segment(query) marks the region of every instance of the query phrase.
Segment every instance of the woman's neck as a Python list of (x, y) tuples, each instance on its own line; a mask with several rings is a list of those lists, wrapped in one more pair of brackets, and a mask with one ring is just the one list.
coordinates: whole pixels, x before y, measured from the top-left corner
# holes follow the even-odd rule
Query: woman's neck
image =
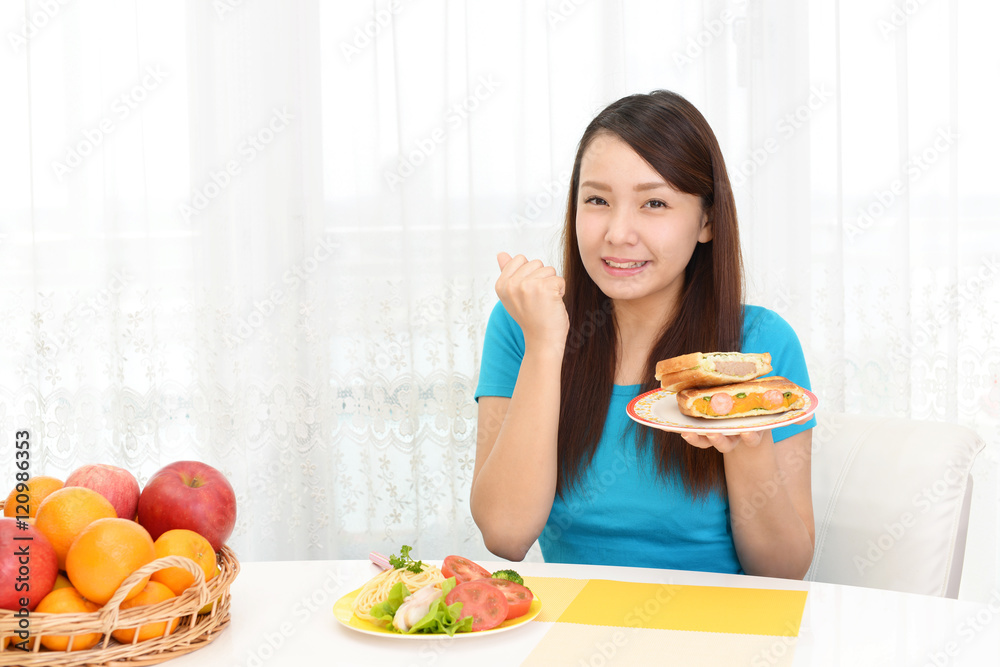
[(617, 334), (615, 384), (626, 385), (640, 384), (648, 378), (652, 371), (647, 367), (649, 354), (663, 330), (674, 309), (664, 304), (649, 305), (630, 301), (615, 301), (614, 311)]

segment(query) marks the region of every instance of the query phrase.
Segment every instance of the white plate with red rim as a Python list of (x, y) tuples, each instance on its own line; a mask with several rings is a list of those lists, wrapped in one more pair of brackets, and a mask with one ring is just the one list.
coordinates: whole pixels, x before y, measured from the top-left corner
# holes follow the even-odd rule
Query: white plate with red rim
[(804, 389), (806, 405), (802, 408), (783, 413), (722, 419), (706, 419), (687, 416), (681, 413), (677, 403), (676, 392), (663, 389), (657, 389), (641, 394), (628, 403), (626, 410), (629, 417), (639, 423), (662, 430), (679, 433), (717, 434), (726, 435), (766, 430), (805, 421), (811, 417), (818, 407), (818, 398), (810, 391)]

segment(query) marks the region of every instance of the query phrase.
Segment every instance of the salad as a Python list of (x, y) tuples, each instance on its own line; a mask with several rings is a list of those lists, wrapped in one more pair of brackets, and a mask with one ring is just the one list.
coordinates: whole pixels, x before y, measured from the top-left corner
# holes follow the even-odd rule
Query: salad
[(410, 558), (411, 547), (403, 545), (399, 556), (386, 557), (374, 552), (370, 555), (371, 562), (384, 569), (362, 588), (354, 602), (354, 614), (390, 631), (406, 634), (428, 633), (453, 635), (457, 633), (476, 632), (493, 629), (505, 621), (523, 616), (530, 611), (535, 596), (523, 583), (523, 578), (514, 570), (501, 570), (493, 574), (470, 559), (455, 555), (446, 556), (440, 568)]

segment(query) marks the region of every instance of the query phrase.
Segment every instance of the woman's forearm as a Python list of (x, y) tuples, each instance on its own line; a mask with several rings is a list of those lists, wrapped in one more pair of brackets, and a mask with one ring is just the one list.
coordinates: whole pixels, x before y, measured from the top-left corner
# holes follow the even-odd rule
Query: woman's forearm
[(557, 469), (557, 446), (562, 350), (555, 345), (526, 350), (512, 397), (508, 400), (504, 411), (502, 401), (480, 402), (477, 466), (473, 479), (470, 504), (473, 517), (481, 531), (487, 548), (494, 554), (510, 560), (521, 560), (543, 529), (555, 496)]
[(805, 518), (801, 512), (811, 513), (811, 502), (807, 509), (797, 508), (788, 487), (795, 482), (794, 476), (810, 474), (808, 463), (799, 467), (780, 464), (776, 446), (768, 433), (762, 442), (754, 447), (738, 447), (725, 454), (724, 458), (734, 542), (742, 567), (747, 574), (800, 579), (807, 573), (813, 556), (814, 540), (811, 516)]

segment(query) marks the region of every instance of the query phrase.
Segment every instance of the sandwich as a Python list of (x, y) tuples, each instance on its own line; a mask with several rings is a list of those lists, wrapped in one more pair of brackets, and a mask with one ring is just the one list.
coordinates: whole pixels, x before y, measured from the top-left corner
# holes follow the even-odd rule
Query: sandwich
[(804, 389), (784, 378), (777, 375), (734, 384), (703, 388), (692, 388), (679, 391), (676, 396), (680, 412), (688, 416), (712, 419), (720, 419), (775, 414), (803, 408), (805, 404)]
[(711, 352), (707, 353), (696, 352), (659, 361), (655, 369), (655, 378), (660, 381), (663, 389), (678, 392), (684, 389), (695, 387), (719, 386), (748, 381), (772, 371), (770, 353)]

